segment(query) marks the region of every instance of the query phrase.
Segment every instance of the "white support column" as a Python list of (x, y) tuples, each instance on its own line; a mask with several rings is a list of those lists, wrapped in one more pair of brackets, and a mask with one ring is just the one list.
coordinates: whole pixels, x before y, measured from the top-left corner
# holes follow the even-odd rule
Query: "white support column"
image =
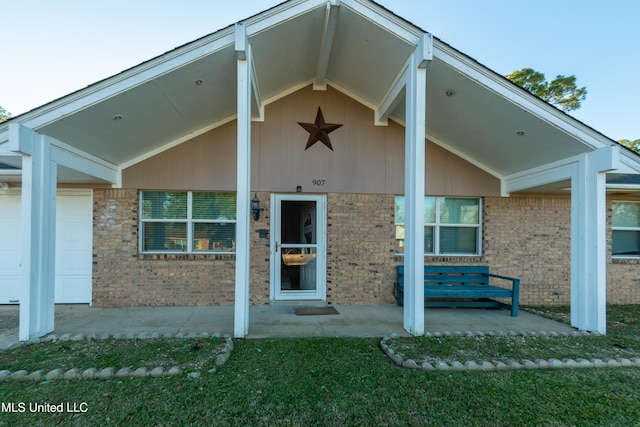
[(426, 33), (410, 60), (407, 72), (406, 89), (405, 163), (405, 255), (404, 328), (414, 336), (424, 336), (424, 299), (423, 295), (424, 237), (425, 158), (426, 116), (426, 67), (431, 56), (426, 54), (425, 43), (432, 40)]
[(619, 161), (619, 147), (606, 147), (585, 155), (573, 166), (571, 196), (571, 325), (579, 329), (606, 334), (606, 172), (617, 168)]
[(237, 80), (237, 171), (236, 242), (235, 298), (234, 319), (234, 337), (243, 338), (248, 334), (249, 324), (249, 294), (250, 272), (250, 188), (251, 156), (251, 84), (252, 58), (244, 25), (236, 24)]
[(47, 138), (30, 129), (17, 125), (10, 128), (10, 142), (14, 147), (23, 148), (23, 152), (31, 152), (23, 155), (22, 172), (21, 234), (21, 290), (19, 316), (19, 341), (26, 341), (46, 335), (54, 330), (55, 296), (55, 229), (57, 164), (52, 160), (52, 148)]

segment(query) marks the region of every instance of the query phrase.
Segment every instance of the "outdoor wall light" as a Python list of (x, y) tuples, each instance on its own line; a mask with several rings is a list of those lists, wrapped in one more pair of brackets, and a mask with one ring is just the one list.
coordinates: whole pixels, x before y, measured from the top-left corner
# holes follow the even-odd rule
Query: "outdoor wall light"
[(257, 199), (257, 194), (253, 194), (255, 195), (251, 201), (251, 212), (252, 210), (254, 220), (257, 221), (259, 220), (260, 212), (260, 202), (258, 198)]

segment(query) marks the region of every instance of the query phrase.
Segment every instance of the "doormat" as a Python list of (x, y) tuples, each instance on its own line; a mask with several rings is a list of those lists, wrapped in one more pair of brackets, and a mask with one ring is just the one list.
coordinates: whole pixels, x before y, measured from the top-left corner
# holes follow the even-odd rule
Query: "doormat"
[(295, 308), (295, 314), (299, 316), (312, 315), (338, 315), (339, 313), (333, 306), (329, 306), (327, 307), (303, 307)]

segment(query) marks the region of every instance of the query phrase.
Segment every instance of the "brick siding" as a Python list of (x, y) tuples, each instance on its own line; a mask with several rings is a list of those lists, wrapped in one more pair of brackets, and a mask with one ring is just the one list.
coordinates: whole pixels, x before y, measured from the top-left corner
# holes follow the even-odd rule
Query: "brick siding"
[[(138, 194), (137, 190), (109, 189), (94, 191), (94, 234), (93, 303), (97, 306), (157, 306), (232, 305), (234, 300), (235, 255), (138, 254)], [(483, 199), (483, 253), (476, 257), (425, 257), (426, 264), (488, 265), (494, 273), (521, 278), (521, 304), (562, 305), (570, 303), (570, 197), (487, 197)], [(396, 301), (393, 295), (396, 266), (403, 262), (403, 257), (395, 255), (394, 196), (377, 194), (332, 194), (327, 195), (327, 301), (334, 304), (392, 304)], [(269, 304), (270, 284), (270, 239), (259, 237), (259, 229), (270, 231), (269, 192), (258, 192), (262, 209), (259, 221), (250, 222), (251, 266), (250, 305)], [(640, 262), (636, 260), (611, 260), (609, 243), (608, 258), (608, 303), (640, 303)], [(610, 243), (611, 204), (608, 200), (608, 235)]]
[(511, 198), (489, 197), (484, 199), (483, 226), (483, 263), (489, 266), (494, 273), (521, 279), (520, 304), (551, 305), (559, 305), (570, 304), (570, 219), (571, 215), (570, 198), (510, 197)]
[(147, 255), (140, 255), (138, 249), (138, 194), (137, 190), (118, 189), (94, 190), (93, 305), (98, 306), (155, 306), (232, 305), (234, 296), (235, 257), (231, 255), (171, 255), (167, 254)]
[(395, 234), (394, 219), (395, 204), (393, 195), (359, 194), (329, 194), (328, 198), (327, 239), (327, 301), (336, 304), (377, 304), (394, 303), (393, 284), (395, 280), (394, 261)]

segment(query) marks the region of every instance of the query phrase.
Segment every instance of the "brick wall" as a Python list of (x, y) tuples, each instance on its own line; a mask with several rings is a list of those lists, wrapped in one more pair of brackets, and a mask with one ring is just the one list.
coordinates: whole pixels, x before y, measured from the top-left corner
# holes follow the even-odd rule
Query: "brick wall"
[(335, 304), (377, 304), (394, 303), (393, 284), (395, 280), (394, 259), (395, 230), (394, 225), (394, 196), (369, 194), (358, 195), (346, 194), (328, 194), (327, 240), (327, 300)]
[[(262, 210), (258, 221), (250, 218), (250, 249), (251, 253), (250, 266), (250, 305), (264, 305), (269, 303), (270, 291), (270, 193), (264, 192), (255, 193), (260, 201), (260, 206)], [(259, 232), (260, 228), (269, 231), (265, 238), (259, 238)]]
[[(232, 305), (234, 300), (235, 255), (146, 255), (138, 253), (138, 192), (132, 189), (94, 190), (94, 232), (93, 301), (96, 306), (149, 306)], [(521, 278), (521, 304), (551, 305), (570, 304), (570, 199), (566, 197), (532, 197), (487, 197), (483, 199), (483, 254), (477, 257), (425, 257), (426, 264), (488, 265), (494, 273)], [(327, 197), (327, 300), (334, 304), (394, 304), (395, 267), (403, 262), (403, 257), (394, 256), (394, 196), (375, 194), (332, 194)], [(250, 222), (251, 262), (250, 305), (268, 305), (270, 292), (269, 237), (259, 238), (259, 229), (269, 230), (270, 213), (269, 192), (259, 192), (262, 209), (259, 221)], [(640, 262), (636, 260), (611, 260), (609, 243), (608, 260), (608, 303), (640, 303)], [(610, 243), (611, 200), (608, 204), (609, 220), (608, 235)]]
[(483, 240), (484, 246), (483, 263), (490, 266), (492, 273), (521, 278), (520, 300), (522, 304), (551, 305), (569, 304), (570, 292), (570, 224), (571, 210), (569, 198), (514, 197), (507, 198), (488, 197), (484, 199), (483, 226)]
[(94, 190), (93, 305), (98, 306), (181, 306), (204, 305), (232, 305), (234, 296), (235, 257), (228, 255), (139, 255), (138, 250), (138, 194), (136, 190), (120, 189)]

